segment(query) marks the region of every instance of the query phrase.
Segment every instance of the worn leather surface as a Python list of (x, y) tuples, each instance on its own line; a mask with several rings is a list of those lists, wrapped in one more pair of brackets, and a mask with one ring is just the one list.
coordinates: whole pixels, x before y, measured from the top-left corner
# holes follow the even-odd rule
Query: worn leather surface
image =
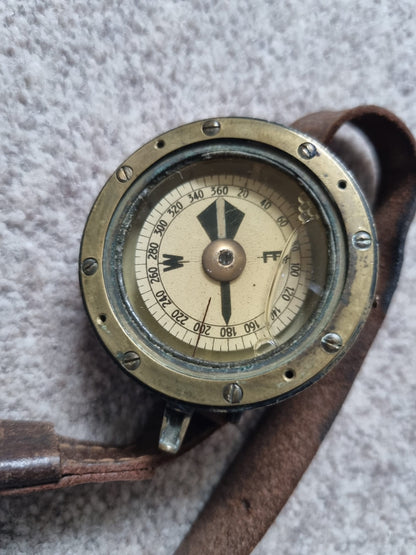
[(166, 458), (155, 450), (145, 453), (145, 448), (142, 444), (125, 447), (116, 447), (78, 441), (56, 435), (52, 424), (40, 422), (16, 421), (0, 421), (0, 487), (3, 494), (28, 493), (45, 489), (54, 489), (89, 482), (120, 481), (150, 479), (154, 470)]
[(380, 250), (379, 275), (375, 304), (365, 325), (353, 347), (336, 367), (319, 382), (295, 397), (268, 410), (256, 429), (224, 476), (183, 542), (176, 551), (176, 555), (191, 555), (201, 552), (218, 555), (248, 555), (261, 539), (284, 505), (314, 456), (343, 403), (384, 318), (399, 277), (402, 262), (404, 240), (415, 211), (416, 189), (416, 153), (414, 139), (404, 124), (387, 110), (372, 106), (363, 106), (351, 110), (313, 114), (295, 122), (294, 127), (328, 144), (342, 123), (351, 122), (362, 130), (374, 145), (379, 161), (381, 171), (379, 187), (374, 210)]
[[(127, 446), (113, 446), (82, 441), (57, 435), (52, 424), (40, 422), (0, 420), (0, 495), (17, 495), (90, 483), (97, 483), (119, 481), (133, 481), (150, 479), (158, 466), (171, 460), (172, 456), (165, 454), (158, 450), (158, 435), (162, 414), (155, 414), (151, 420), (155, 425), (148, 428), (135, 444)], [(198, 414), (193, 419), (181, 455), (218, 428), (221, 422), (215, 422)]]
[(12, 488), (27, 484), (35, 485), (50, 482), (56, 482), (59, 478), (61, 473), (58, 440), (52, 425), (47, 423), (39, 422), (2, 420), (0, 424), (0, 483), (2, 488)]

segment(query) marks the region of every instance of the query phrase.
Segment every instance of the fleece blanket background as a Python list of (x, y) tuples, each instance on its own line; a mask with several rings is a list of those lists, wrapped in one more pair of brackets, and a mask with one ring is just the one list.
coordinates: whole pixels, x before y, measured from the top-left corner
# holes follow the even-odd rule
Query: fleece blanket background
[[(413, 1), (376, 0), (200, 1), (73, 1), (9, 0), (0, 7), (0, 188), (1, 331), (0, 418), (46, 420), (54, 423), (58, 434), (110, 442), (132, 442), (144, 425), (154, 397), (119, 371), (98, 342), (84, 313), (78, 284), (77, 263), (81, 233), (91, 205), (111, 172), (135, 149), (161, 132), (195, 119), (231, 115), (251, 116), (288, 124), (311, 110), (348, 108), (361, 103), (379, 104), (393, 110), (416, 132), (415, 52), (416, 48), (415, 6)], [(416, 305), (415, 300), (416, 228), (413, 224), (407, 244), (402, 278), (386, 321), (343, 408), (318, 453), (287, 505), (256, 549), (254, 554), (416, 554), (416, 451), (415, 447), (416, 391)], [(172, 554), (243, 441), (254, 417), (246, 416), (237, 426), (229, 425), (186, 455), (159, 470), (152, 482), (91, 485), (0, 501), (0, 551), (7, 553), (70, 554)]]

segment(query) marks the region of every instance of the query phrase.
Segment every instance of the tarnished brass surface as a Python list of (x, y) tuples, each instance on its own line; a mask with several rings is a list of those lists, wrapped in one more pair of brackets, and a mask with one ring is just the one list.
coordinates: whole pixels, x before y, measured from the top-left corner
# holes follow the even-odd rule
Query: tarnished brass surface
[[(240, 118), (218, 118), (215, 122), (215, 133), (207, 132), (214, 127), (202, 121), (189, 124), (159, 136), (132, 154), (109, 179), (92, 208), (84, 233), (80, 256), (80, 278), (85, 303), (91, 320), (101, 340), (112, 355), (129, 374), (144, 384), (166, 396), (186, 403), (226, 410), (238, 405), (238, 409), (281, 400), (301, 390), (327, 372), (350, 346), (366, 318), (373, 301), (377, 271), (377, 241), (371, 217), (360, 192), (352, 177), (328, 150), (316, 141), (294, 130), (263, 121)], [(311, 323), (309, 332), (298, 340), (292, 338), (291, 347), (282, 354), (273, 351), (260, 357), (253, 356), (253, 367), (246, 360), (243, 372), (237, 365), (217, 364), (212, 372), (209, 365), (185, 364), (181, 358), (173, 356), (169, 351), (173, 337), (165, 330), (159, 329), (158, 342), (167, 346), (167, 353), (134, 331), (113, 301), (104, 275), (108, 270), (103, 267), (108, 229), (115, 211), (134, 182), (147, 170), (166, 156), (188, 145), (225, 139), (254, 142), (282, 152), (320, 183), (321, 190), (339, 219), (339, 225), (334, 232), (343, 251), (336, 254), (342, 270), (334, 286), (332, 297), (326, 300), (326, 314)], [(138, 318), (142, 319), (146, 328), (146, 311), (141, 301), (131, 300)], [(236, 403), (235, 396), (224, 395), (224, 391), (231, 384), (241, 392)], [(135, 363), (130, 365), (123, 362), (126, 353), (136, 354)], [(94, 272), (88, 271), (93, 266), (85, 260), (97, 261), (98, 265)], [(192, 359), (193, 348), (189, 345), (189, 352), (184, 354), (185, 358)], [(133, 291), (135, 286), (126, 279), (126, 289)]]
[(234, 280), (241, 274), (244, 269), (246, 262), (246, 258), (244, 250), (238, 242), (228, 239), (218, 239), (210, 243), (203, 252), (202, 259), (203, 266), (206, 273), (215, 280), (225, 282)]

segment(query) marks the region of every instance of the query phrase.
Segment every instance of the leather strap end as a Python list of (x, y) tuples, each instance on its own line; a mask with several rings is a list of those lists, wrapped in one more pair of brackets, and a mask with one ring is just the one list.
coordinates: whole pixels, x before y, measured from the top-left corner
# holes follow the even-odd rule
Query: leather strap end
[(0, 489), (11, 489), (28, 485), (37, 485), (52, 482), (57, 482), (61, 476), (61, 463), (57, 437), (51, 424), (42, 422), (16, 421), (5, 420), (0, 422)]
[(13, 495), (73, 486), (85, 483), (98, 483), (110, 481), (125, 481), (149, 479), (153, 476), (155, 468), (166, 458), (157, 453), (145, 454), (138, 446), (116, 447), (78, 441), (57, 435), (52, 425), (44, 422), (0, 420), (0, 495)]
[[(0, 420), (0, 496), (18, 495), (91, 483), (146, 480), (152, 478), (157, 467), (169, 460), (173, 457), (156, 449), (160, 418), (154, 416), (141, 437), (133, 445), (115, 446), (86, 441), (81, 441), (57, 435), (50, 423)], [(186, 441), (180, 453), (182, 454), (211, 434), (220, 425), (200, 415), (195, 415), (188, 432)]]

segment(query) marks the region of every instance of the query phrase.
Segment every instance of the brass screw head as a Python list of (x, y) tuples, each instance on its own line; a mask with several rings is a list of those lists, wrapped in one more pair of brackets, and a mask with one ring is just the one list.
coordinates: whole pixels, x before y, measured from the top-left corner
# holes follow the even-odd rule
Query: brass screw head
[(314, 144), (306, 142), (301, 144), (298, 148), (298, 152), (301, 157), (305, 159), (311, 159), (317, 155), (318, 153), (316, 148)]
[(139, 354), (133, 351), (131, 351), (124, 353), (124, 354), (121, 361), (123, 365), (127, 370), (131, 371), (135, 370), (140, 366), (141, 360)]
[(118, 180), (123, 183), (129, 181), (133, 175), (133, 171), (131, 167), (129, 166), (122, 166), (117, 170), (116, 175)]
[(94, 258), (86, 258), (82, 263), (81, 268), (83, 273), (88, 276), (95, 274), (98, 268), (98, 263), (96, 259)]
[(354, 247), (358, 250), (367, 250), (371, 247), (372, 243), (372, 239), (370, 234), (368, 232), (364, 231), (360, 231), (356, 233), (355, 233), (352, 239), (352, 243)]
[(229, 403), (232, 404), (237, 404), (242, 400), (243, 396), (243, 391), (241, 387), (236, 383), (230, 383), (224, 387), (223, 392), (224, 399)]
[(329, 353), (334, 353), (340, 350), (342, 346), (342, 339), (340, 335), (336, 333), (332, 332), (323, 336), (321, 340), (321, 345), (324, 350)]
[(208, 120), (203, 124), (202, 129), (205, 135), (210, 136), (214, 136), (220, 132), (221, 126), (220, 122), (216, 120)]

